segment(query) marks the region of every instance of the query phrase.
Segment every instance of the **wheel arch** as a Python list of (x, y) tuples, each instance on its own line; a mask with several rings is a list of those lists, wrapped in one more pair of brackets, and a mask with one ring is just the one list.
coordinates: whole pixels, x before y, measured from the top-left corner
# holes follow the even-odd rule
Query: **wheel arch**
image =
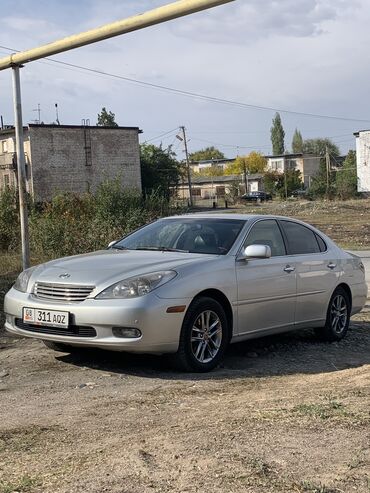
[(214, 288), (210, 288), (200, 292), (194, 297), (192, 302), (200, 298), (205, 297), (211, 298), (220, 303), (224, 309), (228, 324), (229, 339), (231, 339), (233, 332), (233, 312), (231, 304), (229, 300), (225, 294), (219, 290)]
[(342, 283), (338, 285), (334, 291), (338, 289), (338, 288), (342, 288), (346, 293), (349, 299), (350, 305), (350, 311), (352, 308), (352, 293), (350, 288), (348, 284), (344, 283)]

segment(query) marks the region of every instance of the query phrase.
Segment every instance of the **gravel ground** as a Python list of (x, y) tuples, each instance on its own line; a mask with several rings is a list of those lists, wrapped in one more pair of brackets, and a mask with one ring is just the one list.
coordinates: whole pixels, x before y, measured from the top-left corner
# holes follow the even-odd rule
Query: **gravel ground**
[(207, 375), (174, 373), (164, 358), (93, 351), (85, 351), (77, 355), (52, 352), (36, 341), (0, 336), (0, 493), (22, 492), (69, 493), (223, 492), (288, 492), (345, 493), (370, 491), (370, 309), (354, 317), (346, 340), (331, 344), (317, 342), (310, 330), (241, 343), (230, 348), (222, 367)]

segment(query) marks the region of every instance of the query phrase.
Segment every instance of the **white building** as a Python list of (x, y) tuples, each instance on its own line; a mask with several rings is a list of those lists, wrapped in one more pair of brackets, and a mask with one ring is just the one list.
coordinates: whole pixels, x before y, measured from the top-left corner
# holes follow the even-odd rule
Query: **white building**
[(370, 130), (365, 130), (354, 133), (356, 140), (356, 153), (357, 175), (358, 180), (357, 187), (359, 192), (370, 192)]
[(301, 174), (301, 178), (305, 188), (310, 188), (312, 178), (316, 176), (319, 170), (320, 164), (320, 156), (298, 153), (294, 154), (289, 154), (266, 156), (267, 162), (267, 169), (270, 171), (274, 171), (278, 173), (283, 173), (289, 170), (298, 170)]

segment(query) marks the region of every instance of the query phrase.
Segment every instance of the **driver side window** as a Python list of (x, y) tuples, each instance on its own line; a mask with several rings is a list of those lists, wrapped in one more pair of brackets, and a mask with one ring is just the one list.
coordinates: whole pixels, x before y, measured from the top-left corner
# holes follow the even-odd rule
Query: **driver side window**
[(286, 255), (286, 251), (284, 241), (281, 233), (277, 223), (275, 220), (266, 220), (268, 219), (259, 221), (255, 224), (254, 224), (245, 241), (244, 248), (250, 245), (257, 244), (266, 245), (270, 247), (272, 256), (279, 256)]

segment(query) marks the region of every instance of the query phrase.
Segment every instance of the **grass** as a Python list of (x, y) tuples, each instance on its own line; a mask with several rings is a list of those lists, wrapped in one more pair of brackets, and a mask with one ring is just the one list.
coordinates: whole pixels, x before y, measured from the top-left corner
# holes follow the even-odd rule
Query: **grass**
[(27, 475), (25, 475), (20, 478), (14, 482), (4, 481), (0, 480), (0, 493), (16, 493), (14, 492), (24, 493), (33, 491), (35, 487), (41, 486), (41, 482), (38, 478), (34, 478)]
[(338, 493), (342, 490), (339, 490), (335, 488), (328, 487), (324, 485), (315, 483), (310, 481), (302, 481), (298, 486), (299, 490), (298, 491), (304, 493), (302, 492), (317, 493)]
[(328, 400), (328, 402), (320, 403), (301, 404), (293, 408), (293, 413), (298, 413), (298, 414), (321, 419), (324, 420), (339, 416), (348, 416), (349, 414), (346, 410), (343, 404), (337, 401)]

